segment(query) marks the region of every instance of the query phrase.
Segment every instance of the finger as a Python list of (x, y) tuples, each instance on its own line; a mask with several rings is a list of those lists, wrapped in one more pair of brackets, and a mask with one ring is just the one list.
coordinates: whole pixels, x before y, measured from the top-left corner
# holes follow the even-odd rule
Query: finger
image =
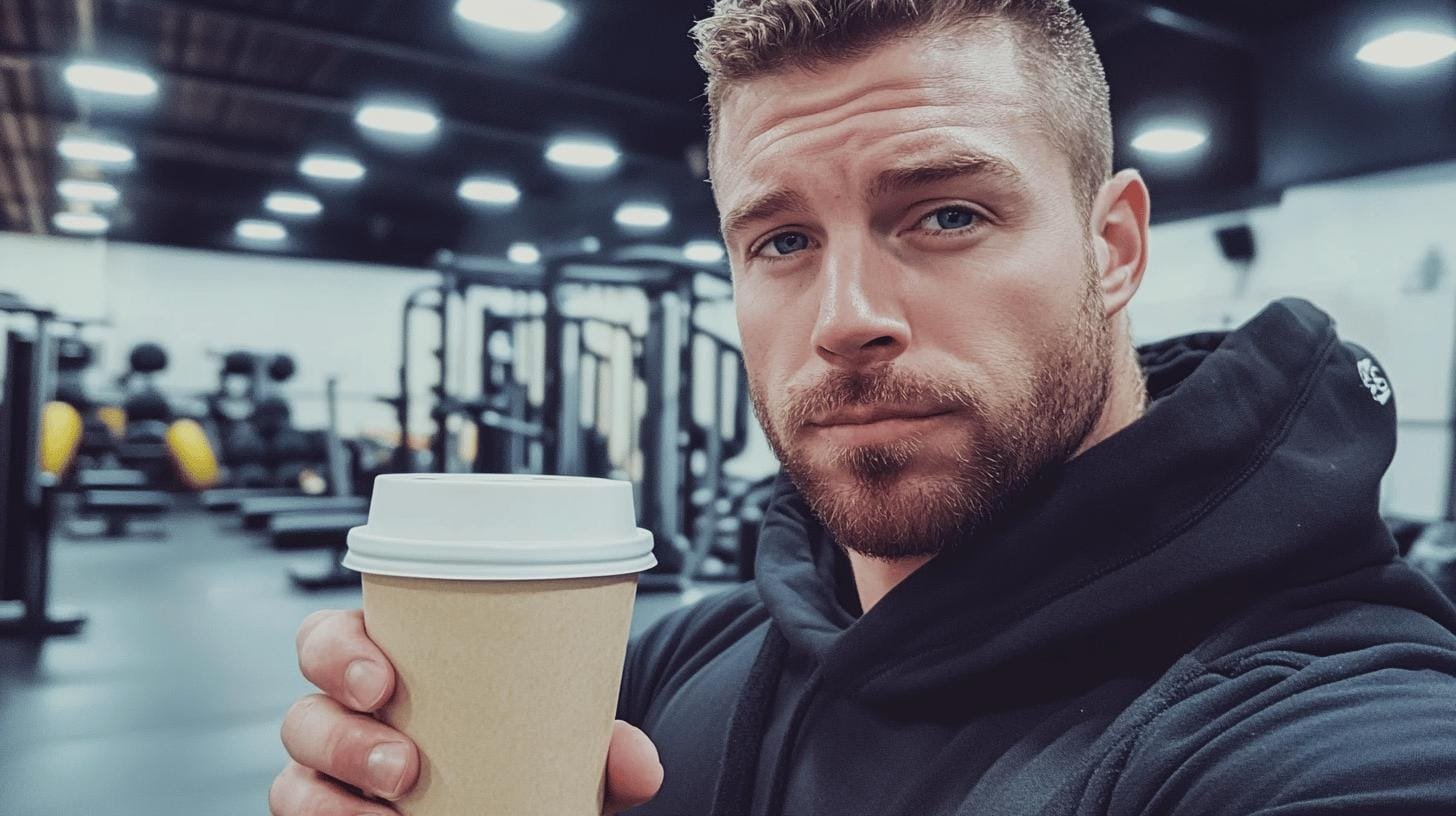
[(290, 763), (275, 780), (270, 789), (268, 799), (271, 816), (398, 816), (398, 812), (385, 805), (360, 798), (346, 791), (339, 785), (296, 763)]
[(615, 723), (607, 759), (605, 814), (610, 815), (647, 802), (656, 794), (662, 785), (664, 772), (655, 746), (644, 732), (618, 719)]
[(389, 799), (397, 799), (414, 786), (419, 770), (419, 752), (407, 737), (370, 717), (352, 712), (325, 695), (311, 695), (301, 699), (291, 707), (284, 719), (282, 730), (283, 743), (291, 757), (300, 764), (370, 793)]
[(316, 611), (308, 615), (300, 625), (296, 637), (296, 646), (301, 651), (303, 643), (311, 631), (323, 620), (336, 615), (345, 613), (347, 610), (331, 609)]
[(371, 712), (379, 708), (394, 694), (395, 674), (392, 665), (381, 650), (369, 638), (365, 630), (362, 610), (315, 613), (304, 621), (297, 638), (299, 665), (304, 677), (334, 699), (360, 712)]

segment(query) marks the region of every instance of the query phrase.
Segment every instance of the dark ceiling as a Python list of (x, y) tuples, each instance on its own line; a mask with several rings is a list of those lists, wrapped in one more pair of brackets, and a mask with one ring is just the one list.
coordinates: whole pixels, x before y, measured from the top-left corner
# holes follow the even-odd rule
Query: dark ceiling
[[(106, 176), (122, 190), (109, 235), (116, 239), (198, 247), (243, 248), (232, 235), (238, 219), (263, 215), (262, 198), (273, 189), (310, 190), (325, 204), (322, 217), (294, 227), (283, 254), (424, 266), (439, 249), (496, 255), (520, 239), (551, 249), (592, 234), (608, 245), (633, 238), (611, 220), (616, 206), (627, 198), (660, 200), (674, 213), (671, 226), (650, 238), (673, 243), (714, 236), (717, 222), (700, 163), (703, 121), (700, 81), (687, 31), (708, 0), (565, 0), (569, 23), (526, 51), (518, 38), (486, 35), (454, 18), (449, 0), (0, 0), (0, 229), (52, 233), (51, 215), (64, 207), (54, 187), (69, 171), (55, 149), (59, 137), (82, 130), (108, 135), (136, 149), (135, 166)], [(1351, 58), (1373, 27), (1404, 13), (1440, 17), (1456, 28), (1453, 2), (1273, 0), (1073, 0), (1089, 20), (1107, 64), (1118, 136), (1118, 166), (1141, 166), (1153, 189), (1156, 221), (1272, 201), (1288, 185), (1456, 157), (1456, 59), (1408, 75), (1369, 71)], [(363, 137), (351, 118), (360, 99), (384, 93), (426, 100), (445, 118), (438, 140), (420, 149), (389, 148)], [(128, 108), (95, 104), (75, 95), (60, 74), (78, 55), (146, 66), (162, 89), (152, 103)], [(1149, 116), (1201, 117), (1212, 137), (1196, 162), (1151, 162), (1128, 148), (1134, 129)], [(541, 154), (548, 139), (565, 131), (610, 136), (625, 154), (617, 170), (598, 179), (572, 178), (550, 167)], [(351, 152), (369, 168), (361, 185), (331, 186), (298, 176), (298, 158), (322, 147)], [(520, 204), (507, 213), (471, 206), (454, 195), (461, 177), (481, 172), (510, 175), (523, 192)]]

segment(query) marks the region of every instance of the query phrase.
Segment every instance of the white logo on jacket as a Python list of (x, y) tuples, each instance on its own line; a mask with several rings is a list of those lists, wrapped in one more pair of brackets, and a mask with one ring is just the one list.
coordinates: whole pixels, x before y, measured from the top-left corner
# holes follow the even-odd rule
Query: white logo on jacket
[(1369, 357), (1358, 361), (1357, 366), (1362, 382), (1370, 392), (1373, 399), (1378, 403), (1382, 405), (1386, 404), (1391, 396), (1391, 389), (1387, 379), (1383, 375), (1379, 367)]

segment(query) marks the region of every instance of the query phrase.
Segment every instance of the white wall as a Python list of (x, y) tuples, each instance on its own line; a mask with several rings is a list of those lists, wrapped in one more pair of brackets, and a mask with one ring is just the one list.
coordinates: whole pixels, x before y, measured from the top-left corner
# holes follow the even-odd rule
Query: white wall
[[(125, 369), (128, 351), (138, 342), (159, 341), (169, 352), (169, 367), (157, 380), (170, 394), (185, 395), (216, 390), (219, 363), (206, 352), (241, 348), (290, 353), (299, 369), (285, 390), (293, 404), (295, 425), (320, 428), (325, 421), (323, 390), (328, 376), (339, 377), (341, 431), (393, 428), (391, 409), (372, 398), (397, 392), (395, 372), (400, 362), (399, 312), (409, 290), (435, 281), (437, 276), (425, 270), (304, 261), (93, 240), (25, 236), (0, 233), (0, 289), (15, 291), (31, 301), (52, 306), (66, 316), (108, 320), (110, 326), (87, 330), (87, 337), (99, 342), (101, 356), (91, 385), (104, 389), (107, 379)], [(429, 376), (431, 338), (421, 336), (415, 344), (417, 369)]]
[[(1310, 299), (1336, 317), (1343, 335), (1371, 349), (1385, 365), (1396, 390), (1402, 422), (1397, 457), (1384, 489), (1387, 510), (1421, 516), (1443, 513), (1451, 437), (1449, 423), (1456, 287), (1451, 281), (1456, 254), (1456, 162), (1289, 190), (1280, 205), (1154, 227), (1150, 269), (1131, 310), (1138, 341), (1239, 324), (1273, 298), (1294, 295)], [(74, 315), (110, 318), (103, 368), (114, 373), (133, 343), (155, 339), (170, 349), (172, 364), (162, 383), (173, 390), (203, 392), (216, 386), (216, 364), (204, 351), (237, 347), (284, 350), (295, 356), (300, 371), (289, 389), (300, 426), (323, 422), (321, 393), (325, 377), (337, 375), (346, 398), (341, 407), (343, 431), (393, 428), (391, 411), (371, 397), (395, 392), (399, 350), (399, 310), (408, 291), (436, 280), (427, 270), (316, 262), (94, 241), (0, 234), (0, 286)], [(457, 313), (452, 384), (463, 394), (478, 386), (475, 341), (484, 294), (476, 294)], [(1220, 254), (1213, 232), (1218, 226), (1242, 221), (1253, 225), (1258, 254), (1240, 288), (1240, 272)], [(433, 373), (434, 327), (422, 319), (415, 340), (415, 432), (428, 432), (426, 386)], [(746, 477), (769, 473), (777, 465), (757, 428), (748, 451), (732, 468)], [(587, 296), (567, 306), (645, 320), (642, 305)], [(727, 336), (737, 337), (732, 307), (724, 304), (706, 309), (699, 322)], [(701, 393), (696, 403), (700, 416), (707, 416), (709, 404)]]

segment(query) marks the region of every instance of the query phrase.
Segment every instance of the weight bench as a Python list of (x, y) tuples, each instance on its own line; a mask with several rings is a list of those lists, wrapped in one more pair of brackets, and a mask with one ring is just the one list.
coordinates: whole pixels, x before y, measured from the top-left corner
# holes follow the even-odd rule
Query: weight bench
[(81, 490), (131, 490), (144, 489), (150, 486), (148, 475), (140, 470), (126, 469), (107, 469), (105, 470), (82, 470), (76, 474), (76, 487)]
[(217, 488), (201, 492), (200, 497), (202, 507), (212, 512), (221, 512), (237, 510), (244, 499), (288, 497), (301, 497), (300, 491), (295, 488)]
[[(73, 528), (68, 529), (69, 534), (76, 537), (125, 537), (139, 534), (130, 528), (130, 522), (137, 518), (157, 518), (172, 508), (172, 499), (166, 492), (149, 490), (94, 489), (83, 491), (78, 509), (79, 515), (102, 521), (101, 530), (94, 532), (80, 532)], [(155, 538), (166, 537), (162, 529), (145, 530), (142, 535)]]
[(300, 537), (317, 545), (322, 544), (331, 548), (326, 569), (313, 573), (294, 571), (290, 573), (290, 579), (299, 589), (312, 590), (359, 585), (359, 574), (342, 566), (342, 559), (347, 550), (347, 534), (350, 529), (366, 524), (368, 518), (367, 513), (351, 512), (291, 514), (274, 517), (270, 524), (276, 548), (286, 546), (280, 538)]
[(284, 496), (245, 499), (239, 502), (238, 508), (246, 529), (266, 530), (272, 517), (290, 513), (329, 512), (366, 512), (368, 507), (368, 500), (361, 497), (330, 497)]
[(349, 529), (367, 524), (368, 517), (366, 512), (348, 511), (332, 511), (328, 512), (300, 512), (274, 515), (267, 524), (275, 547), (281, 549), (294, 549), (344, 546)]

